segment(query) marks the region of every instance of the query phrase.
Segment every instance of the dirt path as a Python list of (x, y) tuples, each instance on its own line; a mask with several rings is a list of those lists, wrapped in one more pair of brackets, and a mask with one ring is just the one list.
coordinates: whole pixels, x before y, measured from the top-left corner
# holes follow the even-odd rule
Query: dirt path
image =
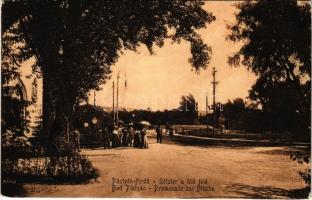
[[(96, 168), (100, 170), (101, 176), (98, 180), (87, 184), (73, 185), (54, 185), (28, 184), (24, 185), (28, 196), (45, 197), (49, 196), (66, 197), (177, 197), (225, 197), (274, 198), (292, 197), (297, 190), (304, 188), (304, 183), (297, 172), (301, 166), (296, 163), (291, 161), (287, 152), (295, 147), (256, 147), (245, 148), (184, 146), (176, 144), (158, 144), (153, 140), (150, 145), (149, 149), (122, 148), (105, 150), (100, 149), (96, 150), (83, 150), (82, 153), (88, 156)], [(146, 190), (136, 192), (137, 188), (132, 188), (134, 191), (127, 191), (127, 184), (115, 184), (115, 189), (122, 185), (122, 191), (112, 191), (113, 178), (117, 178), (121, 181), (144, 179), (150, 181), (146, 184), (139, 184), (136, 186), (144, 186)], [(202, 187), (197, 188), (197, 184), (200, 178), (203, 182)], [(187, 179), (196, 181), (196, 184), (186, 184)], [(186, 191), (186, 185), (190, 189), (194, 186), (193, 191)], [(134, 183), (128, 185), (130, 190)], [(178, 189), (180, 185), (180, 191), (174, 191)]]

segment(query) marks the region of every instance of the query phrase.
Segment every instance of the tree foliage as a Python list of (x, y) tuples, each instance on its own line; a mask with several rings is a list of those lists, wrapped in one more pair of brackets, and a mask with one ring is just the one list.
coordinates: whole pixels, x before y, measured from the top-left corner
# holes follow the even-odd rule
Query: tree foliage
[(180, 104), (179, 109), (180, 111), (184, 111), (189, 112), (187, 111), (193, 112), (198, 111), (198, 102), (197, 102), (192, 94), (190, 94), (186, 96), (182, 96), (180, 100)]
[(99, 0), (95, 1), (81, 0), (35, 0), (21, 1), (5, 0), (2, 9), (2, 19), (3, 39), (5, 34), (11, 34), (10, 42), (17, 44), (23, 44), (18, 56), (19, 62), (27, 60), (32, 56), (36, 57), (35, 65), (40, 66), (43, 76), (43, 116), (45, 131), (49, 130), (55, 120), (59, 123), (63, 121), (70, 121), (78, 101), (86, 96), (91, 89), (96, 89), (108, 79), (111, 72), (110, 66), (116, 62), (122, 50), (136, 50), (142, 44), (146, 45), (150, 52), (153, 53), (153, 44), (162, 47), (166, 38), (178, 43), (182, 40), (189, 41), (192, 57), (188, 60), (196, 70), (206, 67), (210, 60), (211, 54), (211, 48), (205, 44), (196, 32), (197, 29), (204, 28), (207, 23), (211, 23), (215, 18), (212, 14), (203, 10), (201, 1), (176, 0), (168, 1), (150, 1), (140, 0), (136, 1), (124, 0)]
[(191, 121), (192, 121), (194, 125), (196, 123), (198, 119), (197, 120), (198, 110), (198, 103), (192, 94), (190, 94), (186, 96), (182, 96), (180, 100), (180, 105), (178, 109), (178, 110), (184, 114), (186, 119), (188, 118), (190, 122)]
[[(228, 61), (230, 65), (237, 66), (241, 63), (260, 77), (253, 86), (250, 92), (251, 99), (255, 100), (268, 109), (273, 109), (283, 104), (286, 110), (288, 103), (293, 110), (287, 114), (290, 114), (297, 110), (303, 119), (308, 122), (311, 108), (310, 105), (311, 61), (310, 55), (311, 51), (311, 20), (310, 5), (307, 3), (299, 3), (295, 0), (286, 1), (282, 0), (271, 1), (267, 0), (262, 0), (258, 1), (246, 1), (235, 5), (240, 10), (236, 15), (236, 24), (227, 26), (231, 32), (226, 39), (236, 42), (243, 42), (242, 47), (233, 56), (229, 57)], [(281, 95), (281, 93), (287, 93), (287, 95)], [(292, 99), (287, 99), (292, 95)], [(294, 97), (297, 101), (293, 102)], [(309, 126), (307, 122), (305, 127)], [(296, 115), (292, 117), (295, 119)]]
[(223, 116), (227, 119), (227, 123), (228, 127), (230, 125), (232, 126), (227, 128), (231, 129), (240, 129), (242, 124), (242, 117), (246, 109), (246, 107), (245, 103), (242, 98), (238, 98), (231, 101), (232, 100), (228, 100), (228, 102), (223, 105), (223, 111), (224, 109)]

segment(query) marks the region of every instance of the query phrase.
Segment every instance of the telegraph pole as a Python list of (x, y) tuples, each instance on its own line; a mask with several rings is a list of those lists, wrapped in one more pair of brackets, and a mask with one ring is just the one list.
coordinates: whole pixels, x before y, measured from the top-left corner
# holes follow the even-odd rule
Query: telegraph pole
[(115, 84), (114, 80), (112, 85), (113, 91), (113, 122), (115, 125)]
[(215, 78), (215, 77), (217, 70), (216, 71), (215, 67), (213, 67), (212, 76), (213, 74), (213, 81), (211, 82), (213, 86), (213, 134), (215, 134), (216, 118), (216, 104), (215, 100), (216, 90), (216, 86), (218, 83)]
[(127, 75), (124, 71), (124, 76), (125, 80), (124, 85), (124, 89), (123, 102), (123, 106), (126, 111), (127, 111), (127, 100), (126, 102), (127, 98), (126, 94), (127, 92)]
[(208, 101), (207, 90), (206, 93), (206, 116), (207, 130), (207, 135), (209, 133), (209, 129), (208, 120)]
[(127, 76), (125, 72), (121, 70), (119, 72), (118, 70), (117, 77), (117, 89), (116, 93), (117, 91), (116, 98), (116, 119), (118, 122), (119, 116), (119, 107), (123, 108), (122, 107), (119, 99), (120, 94), (119, 96), (119, 86), (120, 72), (124, 73), (124, 80), (125, 78), (124, 87), (124, 93), (122, 98), (124, 99), (121, 101), (124, 105), (123, 105), (126, 110), (126, 103), (125, 105), (126, 98), (127, 81)]
[(118, 111), (119, 107), (118, 109), (119, 99), (119, 81), (120, 75), (119, 77), (119, 73), (118, 71), (117, 78), (117, 89), (116, 93), (117, 91), (116, 97), (117, 101), (116, 102), (116, 119), (118, 122)]

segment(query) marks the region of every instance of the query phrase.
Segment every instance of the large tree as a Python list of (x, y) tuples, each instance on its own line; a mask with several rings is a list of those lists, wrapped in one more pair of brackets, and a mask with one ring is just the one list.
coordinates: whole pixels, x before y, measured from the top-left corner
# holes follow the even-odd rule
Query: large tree
[[(162, 47), (166, 38), (178, 43), (183, 39), (190, 43), (191, 57), (189, 61), (196, 70), (206, 67), (210, 60), (211, 54), (211, 48), (205, 44), (196, 32), (197, 29), (204, 28), (206, 24), (212, 22), (215, 18), (212, 14), (202, 9), (202, 1), (174, 0), (167, 1), (125, 0), (37, 0), (21, 1), (5, 0), (2, 9), (2, 36), (7, 33), (11, 33), (13, 38), (11, 42), (24, 44), (19, 55), (19, 60), (26, 60), (33, 56), (37, 59), (35, 65), (40, 66), (43, 76), (43, 110), (44, 134), (48, 135), (52, 127), (56, 130), (64, 129), (64, 124), (69, 129), (69, 123), (63, 123), (63, 121), (69, 122), (75, 106), (79, 100), (85, 97), (91, 89), (99, 89), (99, 85), (104, 84), (110, 73), (110, 66), (117, 61), (121, 51), (125, 49), (136, 51), (137, 47), (142, 44), (146, 45), (151, 54), (153, 45)], [(52, 125), (62, 125), (56, 128)]]
[(224, 109), (223, 115), (226, 119), (227, 121), (227, 125), (230, 126), (229, 129), (240, 129), (242, 126), (242, 116), (246, 109), (246, 106), (244, 100), (240, 98), (237, 98), (233, 100), (234, 101), (228, 100), (228, 102), (223, 105), (223, 111)]
[(188, 94), (190, 95), (182, 96), (179, 103), (180, 105), (178, 109), (181, 113), (183, 116), (183, 113), (186, 119), (185, 120), (189, 119), (191, 122), (191, 123), (195, 124), (198, 119), (197, 120), (198, 114), (198, 103), (192, 94)]
[(278, 105), (276, 103), (272, 104), (269, 102), (282, 101), (287, 101), (287, 99), (283, 99), (286, 95), (279, 97), (270, 92), (280, 88), (281, 84), (288, 86), (284, 91), (291, 95), (296, 96), (297, 102), (294, 108), (299, 113), (300, 117), (305, 120), (306, 128), (309, 126), (310, 106), (311, 61), (311, 21), (310, 4), (293, 0), (277, 0), (273, 1), (267, 0), (261, 0), (257, 1), (246, 1), (235, 5), (240, 10), (236, 15), (236, 21), (234, 25), (227, 26), (231, 32), (226, 38), (232, 41), (243, 43), (242, 47), (232, 56), (228, 60), (231, 65), (237, 66), (241, 63), (260, 77), (251, 90), (250, 95), (251, 98), (260, 102), (265, 107)]

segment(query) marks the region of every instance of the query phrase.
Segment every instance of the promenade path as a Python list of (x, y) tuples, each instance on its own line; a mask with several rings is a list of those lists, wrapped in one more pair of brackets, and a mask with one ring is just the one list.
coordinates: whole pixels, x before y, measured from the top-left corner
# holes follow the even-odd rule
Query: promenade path
[[(153, 197), (183, 197), (187, 198), (206, 197), (237, 197), (260, 198), (277, 198), (298, 197), (305, 185), (297, 171), (303, 167), (296, 162), (290, 160), (289, 153), (302, 148), (301, 146), (249, 147), (232, 147), (184, 145), (176, 141), (168, 141), (167, 136), (163, 144), (156, 143), (155, 139), (150, 139), (149, 149), (139, 149), (127, 147), (105, 150), (100, 148), (96, 149), (84, 149), (80, 154), (87, 155), (97, 169), (101, 172), (101, 176), (96, 181), (91, 179), (90, 183), (73, 185), (69, 184), (58, 185), (50, 184), (24, 184), (28, 196), (39, 197)], [(127, 185), (126, 181), (132, 180), (149, 181), (147, 184), (143, 183), (134, 187), (134, 183)], [(199, 180), (202, 180), (202, 187), (197, 187)], [(146, 190), (140, 191), (139, 186), (144, 186)], [(113, 182), (113, 177), (120, 182)], [(194, 179), (196, 184), (191, 184)], [(191, 191), (186, 191), (187, 186)], [(180, 191), (175, 191), (180, 187)], [(190, 182), (187, 184), (187, 178)], [(121, 189), (119, 185), (123, 185)]]

